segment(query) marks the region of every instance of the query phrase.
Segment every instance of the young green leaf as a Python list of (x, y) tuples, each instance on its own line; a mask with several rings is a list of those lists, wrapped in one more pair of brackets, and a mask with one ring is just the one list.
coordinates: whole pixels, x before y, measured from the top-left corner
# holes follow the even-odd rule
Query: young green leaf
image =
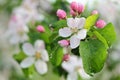
[(63, 57), (63, 48), (59, 46), (55, 47), (55, 48), (51, 54), (51, 62), (54, 64), (52, 65), (59, 66), (62, 61)]
[(99, 32), (95, 31), (93, 32), (98, 39), (102, 42), (103, 42), (106, 48), (108, 49), (108, 45), (106, 40)]
[(32, 33), (29, 32), (28, 35), (30, 39), (30, 42), (34, 43), (37, 39), (41, 39), (45, 41), (45, 43), (49, 43), (50, 42), (49, 37), (49, 33), (48, 35), (47, 31), (43, 33), (40, 33), (36, 31), (32, 31)]
[(86, 22), (84, 28), (89, 30), (95, 23), (98, 17), (98, 15), (93, 15), (89, 16), (86, 20)]
[(55, 40), (59, 37), (58, 32), (59, 31), (54, 31), (49, 38), (50, 41), (53, 42)]
[(79, 51), (83, 61), (83, 65), (85, 70), (89, 75), (93, 75), (93, 74), (98, 72), (103, 68), (105, 60), (106, 60), (107, 54), (107, 50), (105, 46), (100, 40), (94, 39), (92, 40), (86, 41), (82, 41), (80, 44)]
[(116, 39), (116, 35), (113, 24), (111, 23), (107, 24), (104, 28), (100, 29), (96, 29), (106, 40), (109, 46), (110, 46), (114, 43)]
[(59, 21), (55, 22), (57, 23), (52, 24), (52, 27), (55, 29), (53, 30), (58, 30), (63, 27), (66, 27), (67, 25), (67, 24), (66, 20), (61, 20)]
[(33, 65), (28, 68), (26, 68), (22, 69), (23, 72), (26, 77), (31, 77), (29, 76), (33, 75), (34, 71), (35, 73), (34, 65)]
[(21, 51), (20, 53), (13, 55), (13, 58), (19, 63), (27, 56)]

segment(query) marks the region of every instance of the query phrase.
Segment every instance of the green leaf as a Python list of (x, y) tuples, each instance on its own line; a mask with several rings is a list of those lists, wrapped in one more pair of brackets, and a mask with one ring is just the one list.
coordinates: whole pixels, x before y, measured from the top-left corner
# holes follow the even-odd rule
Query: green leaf
[(108, 49), (108, 45), (106, 40), (99, 32), (95, 31), (93, 32), (98, 39), (102, 42), (103, 42), (106, 48)]
[(20, 53), (13, 55), (13, 58), (19, 63), (27, 56), (21, 51)]
[[(34, 31), (32, 29), (32, 31), (28, 33), (29, 39), (30, 37), (30, 42), (33, 43), (38, 39), (41, 39), (45, 41), (45, 43), (49, 43), (50, 42), (49, 37), (49, 33), (48, 35), (47, 31), (43, 33), (38, 33), (40, 32)], [(32, 33), (31, 34), (31, 32), (32, 32)]]
[(53, 65), (58, 66), (61, 64), (63, 57), (63, 48), (58, 45), (59, 46), (55, 47), (54, 51), (52, 48), (53, 52), (51, 54), (50, 59), (51, 57), (51, 61)]
[(63, 27), (67, 27), (67, 23), (66, 20), (60, 20), (56, 22), (57, 23), (52, 24), (52, 28), (53, 27), (55, 31), (58, 30)]
[(105, 60), (106, 60), (107, 54), (107, 50), (105, 46), (100, 40), (94, 39), (93, 40), (85, 41), (81, 41), (79, 49), (79, 51), (83, 61), (83, 65), (85, 70), (89, 75), (93, 75), (93, 74), (98, 72), (101, 71), (102, 67), (103, 68)]
[(109, 46), (110, 46), (114, 43), (116, 39), (116, 35), (113, 24), (111, 23), (107, 24), (104, 28), (100, 29), (96, 29), (106, 40)]
[(51, 42), (52, 42), (58, 38), (59, 37), (58, 32), (59, 31), (54, 31), (51, 35), (49, 39)]
[(34, 65), (30, 66), (29, 68), (25, 68), (21, 70), (23, 71), (25, 76), (27, 77), (31, 77), (29, 76), (33, 75), (33, 73), (37, 70), (34, 69)]
[(93, 15), (89, 16), (86, 20), (86, 22), (84, 28), (89, 30), (95, 23), (98, 18), (98, 15)]
[(45, 41), (46, 43), (50, 43), (49, 37), (49, 33), (48, 35), (47, 31), (43, 33), (39, 33), (41, 34), (39, 35), (41, 39)]

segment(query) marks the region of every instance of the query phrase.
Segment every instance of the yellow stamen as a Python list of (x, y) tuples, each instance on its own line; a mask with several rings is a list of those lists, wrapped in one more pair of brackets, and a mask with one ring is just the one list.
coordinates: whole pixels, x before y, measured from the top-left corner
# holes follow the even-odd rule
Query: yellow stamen
[(74, 33), (78, 32), (78, 30), (75, 26), (74, 28), (71, 28), (72, 32), (76, 32)]
[(82, 67), (78, 66), (80, 67), (76, 67), (75, 70), (76, 71), (77, 71)]
[(38, 60), (41, 56), (42, 55), (38, 52), (36, 52), (35, 56)]

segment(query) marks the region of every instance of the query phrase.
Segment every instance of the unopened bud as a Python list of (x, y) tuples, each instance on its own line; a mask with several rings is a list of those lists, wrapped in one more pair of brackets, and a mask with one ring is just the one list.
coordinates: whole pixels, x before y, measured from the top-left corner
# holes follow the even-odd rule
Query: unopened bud
[(91, 14), (94, 15), (94, 14), (98, 14), (98, 11), (97, 10), (93, 10)]
[(58, 45), (59, 44), (61, 45), (59, 46), (66, 47), (69, 45), (69, 41), (67, 40), (62, 40), (58, 41)]
[(70, 59), (70, 55), (69, 54), (65, 54), (63, 57), (63, 61), (68, 61)]
[(71, 9), (70, 12), (70, 13), (73, 17), (77, 16), (77, 13)]
[(66, 12), (64, 10), (60, 9), (57, 10), (57, 15), (59, 18), (60, 19), (65, 19), (66, 17)]
[(40, 32), (45, 32), (45, 30), (43, 26), (39, 25), (37, 27), (37, 31)]
[(78, 3), (76, 2), (72, 2), (70, 5), (71, 9), (74, 11), (78, 11)]
[(97, 28), (104, 28), (104, 27), (106, 24), (107, 23), (103, 20), (98, 20), (95, 25)]
[(78, 4), (78, 14), (81, 14), (84, 10), (84, 5), (79, 3)]

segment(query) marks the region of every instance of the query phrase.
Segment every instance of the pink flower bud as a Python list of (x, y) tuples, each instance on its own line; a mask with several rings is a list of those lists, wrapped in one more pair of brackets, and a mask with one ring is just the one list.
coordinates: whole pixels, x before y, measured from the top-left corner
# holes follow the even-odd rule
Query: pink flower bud
[(60, 19), (65, 19), (66, 17), (66, 12), (64, 10), (60, 9), (57, 10), (57, 15), (59, 18)]
[(37, 29), (38, 32), (45, 32), (45, 30), (43, 26), (39, 25), (38, 25), (36, 29)]
[(69, 54), (65, 54), (63, 57), (63, 61), (68, 61), (70, 59), (70, 55)]
[(81, 14), (84, 10), (84, 5), (79, 3), (78, 4), (78, 14)]
[(104, 28), (104, 27), (106, 24), (107, 23), (103, 20), (98, 20), (95, 25), (97, 28)]
[(59, 46), (66, 47), (69, 45), (69, 41), (67, 40), (62, 40), (58, 41), (58, 45), (59, 44), (61, 45)]
[(75, 11), (78, 11), (78, 3), (76, 2), (72, 2), (70, 5), (71, 9)]
[(70, 13), (73, 17), (77, 16), (77, 13), (71, 9), (70, 8)]
[(94, 15), (94, 14), (98, 14), (98, 11), (97, 10), (93, 10), (91, 14)]

